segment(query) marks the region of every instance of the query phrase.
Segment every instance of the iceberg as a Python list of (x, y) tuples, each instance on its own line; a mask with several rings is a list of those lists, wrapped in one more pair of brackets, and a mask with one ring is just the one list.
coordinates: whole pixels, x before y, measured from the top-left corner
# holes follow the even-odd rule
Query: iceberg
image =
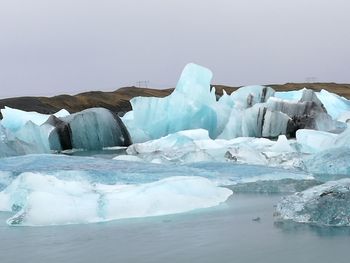
[(119, 117), (109, 110), (102, 108), (92, 108), (70, 115), (64, 110), (61, 111), (54, 115), (46, 115), (34, 112), (26, 112), (6, 107), (3, 111), (4, 118), (0, 123), (0, 130), (1, 140), (0, 157), (12, 156), (35, 153), (50, 153), (53, 151), (61, 151), (71, 149), (98, 150), (106, 147), (121, 146), (129, 146), (131, 142), (130, 136), (125, 126)]
[(52, 176), (38, 173), (23, 173), (12, 182), (0, 195), (0, 210), (5, 211), (12, 211), (17, 213), (6, 221), (11, 225), (22, 225), (31, 226), (54, 225), (99, 222), (128, 218), (155, 216), (186, 212), (192, 210), (206, 208), (218, 205), (223, 202), (232, 194), (231, 190), (217, 186), (207, 179), (200, 177), (183, 176), (179, 177), (171, 177), (147, 184), (131, 185), (114, 185), (90, 184), (85, 181), (65, 181)]
[(218, 125), (216, 112), (213, 106), (216, 102), (215, 92), (210, 92), (210, 83), (212, 76), (211, 70), (192, 64), (188, 64), (183, 71), (180, 79), (173, 93), (165, 98), (141, 97), (134, 98), (130, 101), (133, 109), (132, 114), (128, 114), (123, 120), (129, 131), (134, 142), (143, 142), (146, 138), (138, 138), (137, 134), (141, 134), (148, 139), (155, 139), (183, 130), (198, 128), (202, 128), (208, 130), (210, 136), (215, 137), (217, 132), (216, 129)]
[(57, 140), (59, 140), (60, 144), (55, 150), (80, 149), (91, 150), (104, 149), (104, 147), (121, 146), (128, 146), (131, 144), (131, 140), (128, 131), (118, 116), (109, 110), (102, 108), (91, 108), (62, 118), (58, 121), (54, 119), (49, 120), (51, 124), (55, 125), (54, 133), (50, 138), (50, 143), (52, 148), (57, 147)]
[[(210, 70), (195, 64), (188, 64), (184, 69), (174, 92), (165, 98), (139, 97), (131, 99), (132, 111), (127, 113), (122, 119), (129, 131), (134, 142), (139, 143), (160, 138), (183, 130), (203, 129), (207, 130), (211, 139), (231, 139), (239, 137), (253, 137), (276, 138), (280, 135), (286, 135), (294, 138), (297, 130), (305, 128), (339, 133), (346, 129), (346, 125), (332, 118), (334, 110), (329, 102), (326, 106), (322, 103), (326, 100), (312, 90), (304, 89), (294, 92), (275, 93), (271, 87), (257, 86), (248, 86), (240, 88), (229, 95), (224, 91), (222, 97), (216, 101), (215, 88), (210, 90), (210, 83), (212, 74)], [(332, 114), (328, 115), (328, 107)], [(343, 104), (349, 103), (344, 99)]]
[(281, 220), (291, 220), (300, 223), (308, 223), (326, 226), (350, 226), (350, 179), (344, 179), (336, 181), (330, 181), (326, 183), (306, 190), (284, 198), (277, 204), (275, 216)]

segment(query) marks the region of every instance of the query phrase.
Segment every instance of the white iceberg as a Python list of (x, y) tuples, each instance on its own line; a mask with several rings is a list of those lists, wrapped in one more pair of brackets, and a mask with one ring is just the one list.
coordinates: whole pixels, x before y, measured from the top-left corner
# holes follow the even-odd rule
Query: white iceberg
[(223, 202), (232, 194), (231, 190), (217, 186), (206, 178), (185, 176), (181, 177), (171, 177), (147, 184), (129, 185), (119, 185), (91, 184), (86, 181), (71, 181), (61, 180), (49, 175), (37, 173), (23, 173), (8, 186), (0, 195), (0, 211), (13, 211), (17, 213), (6, 222), (11, 225), (24, 225), (33, 226), (100, 222), (118, 219), (164, 215), (185, 212), (197, 209), (206, 208), (218, 205)]

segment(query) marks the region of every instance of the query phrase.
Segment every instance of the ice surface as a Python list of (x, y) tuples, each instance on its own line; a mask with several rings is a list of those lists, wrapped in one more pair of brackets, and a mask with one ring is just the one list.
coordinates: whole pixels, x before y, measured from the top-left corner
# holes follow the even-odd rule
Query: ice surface
[(305, 89), (304, 87), (304, 89), (288, 91), (280, 92), (275, 92), (274, 97), (285, 100), (289, 100), (297, 102), (298, 101), (302, 98), (303, 93)]
[(127, 152), (130, 156), (134, 156), (147, 162), (162, 163), (180, 163), (209, 162), (213, 161), (265, 165), (277, 167), (294, 168), (303, 168), (302, 159), (303, 155), (297, 151), (300, 148), (294, 140), (289, 140), (284, 136), (280, 136), (277, 141), (261, 138), (243, 137), (227, 140), (218, 139), (214, 140), (210, 139), (207, 130), (199, 129), (197, 130), (189, 130), (176, 133), (154, 140), (143, 143), (136, 143), (127, 148)]
[(36, 146), (22, 141), (15, 137), (15, 135), (10, 131), (1, 125), (1, 121), (0, 124), (0, 158), (5, 157), (7, 157), (17, 155), (21, 155), (34, 153), (38, 150)]
[(0, 195), (0, 209), (4, 211), (13, 211), (17, 213), (7, 221), (9, 225), (28, 225), (33, 226), (98, 222), (126, 218), (154, 216), (186, 212), (191, 210), (215, 206), (223, 202), (231, 195), (232, 191), (226, 188), (218, 187), (207, 179), (200, 177), (170, 177), (156, 182), (136, 185), (113, 185), (91, 184), (85, 181), (65, 181), (52, 176), (38, 173), (23, 173), (12, 182)]
[[(8, 107), (4, 107), (6, 108), (0, 110), (3, 117), (1, 124), (6, 128), (14, 132), (18, 131), (21, 128), (29, 121), (39, 126), (46, 122), (47, 120), (51, 115), (42, 114), (35, 112), (28, 112)], [(59, 117), (65, 117), (69, 115), (69, 112), (63, 109), (52, 115)]]
[(277, 142), (270, 148), (270, 151), (277, 152), (294, 152), (296, 151), (295, 148), (292, 147), (290, 142), (288, 140), (285, 135), (280, 135), (278, 138)]
[(317, 95), (317, 96), (326, 108), (327, 112), (331, 115), (333, 119), (337, 119), (339, 115), (347, 111), (350, 111), (350, 101), (336, 94), (329, 92), (325, 90), (321, 90)]
[(136, 156), (132, 155), (119, 155), (115, 157), (112, 159), (117, 160), (123, 161), (138, 162), (144, 162), (144, 160)]
[(344, 177), (345, 176), (350, 177), (350, 147), (336, 147), (338, 148), (333, 148), (322, 151), (312, 155), (304, 160), (305, 167), (307, 171), (315, 175), (322, 175), (323, 180), (329, 180), (336, 176), (340, 176)]
[(337, 120), (341, 122), (348, 123), (350, 122), (350, 111), (346, 111), (342, 113), (338, 116)]
[(276, 208), (276, 214), (280, 219), (287, 220), (292, 220), (301, 223), (309, 223), (327, 226), (350, 226), (350, 179), (344, 179), (336, 181), (330, 181), (322, 185), (314, 187), (284, 198), (279, 202)]
[(314, 153), (333, 148), (342, 147), (348, 147), (348, 142), (350, 138), (350, 128), (348, 128), (339, 134), (305, 129), (298, 130), (296, 134), (297, 141), (301, 146), (303, 152), (309, 152)]
[(307, 129), (301, 129), (296, 132), (296, 137), (297, 141), (302, 147), (302, 151), (308, 153), (313, 153), (325, 150), (330, 148), (335, 146), (334, 145), (335, 141), (338, 136), (337, 134), (330, 133), (328, 132), (318, 131)]
[(253, 106), (254, 105), (258, 103), (263, 103), (267, 101), (270, 97), (274, 96), (275, 92), (272, 88), (263, 86), (256, 85), (254, 86), (246, 86), (239, 89), (233, 92), (230, 96), (230, 97), (233, 102), (233, 106), (237, 109), (245, 109)]

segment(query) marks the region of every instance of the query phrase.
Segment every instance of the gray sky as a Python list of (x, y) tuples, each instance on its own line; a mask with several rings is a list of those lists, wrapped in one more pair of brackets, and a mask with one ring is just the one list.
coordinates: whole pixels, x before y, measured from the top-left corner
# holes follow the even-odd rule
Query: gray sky
[(120, 86), (135, 85), (138, 80), (150, 80), (150, 86), (157, 87), (175, 86), (182, 69), (189, 61), (209, 67), (214, 73), (213, 83), (232, 85), (262, 84), (292, 82), (302, 82), (308, 77), (316, 77), (318, 81), (350, 82), (350, 0), (146, 0), (0, 0), (0, 97), (31, 95), (52, 95), (66, 93), (71, 94), (91, 90), (114, 90)]

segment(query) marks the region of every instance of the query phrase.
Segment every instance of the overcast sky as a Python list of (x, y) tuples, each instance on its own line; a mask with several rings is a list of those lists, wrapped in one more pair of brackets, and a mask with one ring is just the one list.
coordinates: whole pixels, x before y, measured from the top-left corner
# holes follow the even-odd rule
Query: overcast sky
[(146, 0), (0, 0), (0, 97), (35, 95), (75, 94), (82, 91), (97, 90), (114, 90), (122, 86), (136, 85), (138, 80), (150, 80), (150, 86), (157, 87), (175, 86), (182, 69), (189, 62), (194, 62), (210, 68), (214, 74), (213, 83), (232, 85), (262, 84), (292, 82), (303, 82), (306, 78), (315, 77), (319, 81), (350, 83), (350, 0)]

